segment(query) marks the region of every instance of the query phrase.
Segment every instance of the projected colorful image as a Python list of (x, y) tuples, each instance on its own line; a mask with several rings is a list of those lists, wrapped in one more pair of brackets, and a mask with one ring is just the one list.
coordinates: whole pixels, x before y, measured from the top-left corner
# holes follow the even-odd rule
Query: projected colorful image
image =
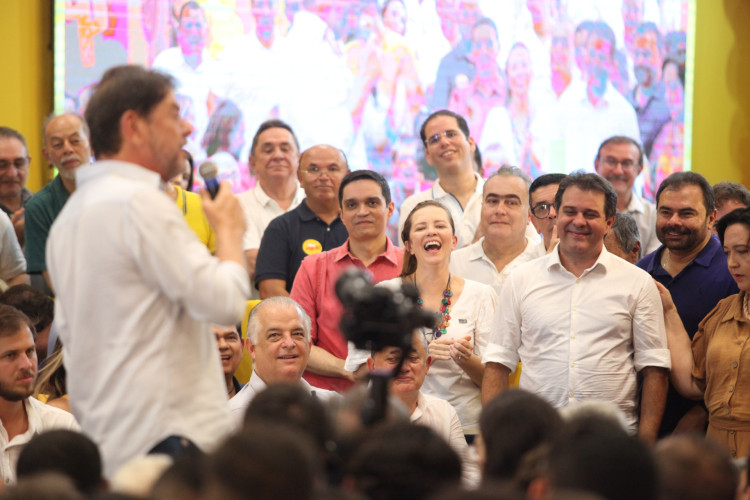
[(436, 174), (425, 161), (418, 129), (427, 114), (445, 107), (464, 115), (483, 158), (477, 167), (485, 177), (504, 164), (517, 165), (533, 176), (548, 172), (593, 171), (593, 160), (600, 141), (614, 134), (631, 136), (642, 142), (648, 164), (637, 186), (645, 197), (652, 198), (659, 181), (674, 171), (689, 168), (684, 116), (690, 105), (691, 56), (686, 48), (694, 10), (692, 0), (168, 0), (59, 0), (56, 4), (57, 34), (58, 108), (83, 111), (93, 86), (109, 66), (136, 62), (174, 74), (183, 116), (195, 127), (187, 146), (198, 163), (210, 158), (239, 193), (255, 185), (247, 164), (252, 137), (259, 124), (270, 117), (282, 118), (293, 126), (302, 149), (325, 142), (345, 150), (352, 168), (371, 168), (389, 178), (397, 205), (407, 196), (427, 188)]

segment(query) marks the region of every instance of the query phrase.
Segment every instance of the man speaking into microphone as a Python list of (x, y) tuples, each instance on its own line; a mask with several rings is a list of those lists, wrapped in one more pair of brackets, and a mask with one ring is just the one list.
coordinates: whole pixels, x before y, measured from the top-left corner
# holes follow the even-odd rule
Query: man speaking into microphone
[(91, 145), (98, 162), (77, 170), (77, 189), (52, 227), (47, 246), (48, 271), (57, 294), (56, 323), (63, 346), (71, 408), (82, 428), (101, 448), (107, 478), (129, 459), (152, 452), (175, 454), (190, 448), (210, 449), (231, 426), (222, 371), (209, 324), (236, 324), (241, 320), (249, 292), (249, 279), (242, 247), (245, 224), (241, 207), (228, 186), (222, 183), (214, 199), (202, 191), (204, 211), (215, 232), (217, 245), (213, 258), (185, 223), (176, 205), (163, 193), (162, 185), (183, 170), (180, 151), (192, 129), (181, 117), (171, 76), (137, 66), (119, 66), (106, 71), (88, 104), (85, 117), (91, 128)]

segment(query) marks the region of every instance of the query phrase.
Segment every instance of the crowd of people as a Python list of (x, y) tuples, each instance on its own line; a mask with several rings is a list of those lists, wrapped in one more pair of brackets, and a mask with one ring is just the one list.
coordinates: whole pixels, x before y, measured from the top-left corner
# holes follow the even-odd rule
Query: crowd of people
[[(23, 187), (31, 159), (22, 134), (0, 126), (0, 204), (9, 213), (0, 238), (0, 275), (8, 289), (0, 297), (0, 472), (8, 498), (491, 498), (724, 499), (749, 497), (745, 461), (750, 450), (744, 348), (750, 334), (750, 192), (742, 185), (724, 182), (712, 187), (700, 173), (674, 172), (659, 184), (653, 204), (633, 190), (646, 162), (644, 148), (636, 138), (620, 135), (605, 138), (592, 153), (594, 173), (529, 175), (522, 167), (504, 165), (486, 178), (477, 173), (475, 140), (465, 117), (444, 108), (428, 115), (419, 128), (425, 159), (439, 175), (433, 186), (395, 206), (388, 181), (377, 171), (351, 168), (345, 152), (325, 143), (301, 150), (292, 126), (276, 118), (262, 123), (252, 137), (248, 161), (258, 178), (255, 188), (235, 196), (225, 180), (215, 192), (192, 193), (193, 160), (183, 149), (194, 128), (182, 116), (174, 78), (155, 70), (129, 65), (110, 68), (90, 96), (85, 115), (55, 114), (44, 121), (44, 156), (61, 173), (34, 196)], [(400, 294), (417, 310), (434, 313), (433, 325), (406, 331), (403, 345), (371, 343), (369, 351), (342, 332), (348, 313), (337, 297), (337, 280), (353, 266), (368, 274), (378, 292)], [(386, 375), (384, 414), (372, 421), (373, 388)], [(400, 207), (399, 241), (388, 238), (387, 223)], [(244, 350), (253, 363), (249, 373), (241, 374)]]

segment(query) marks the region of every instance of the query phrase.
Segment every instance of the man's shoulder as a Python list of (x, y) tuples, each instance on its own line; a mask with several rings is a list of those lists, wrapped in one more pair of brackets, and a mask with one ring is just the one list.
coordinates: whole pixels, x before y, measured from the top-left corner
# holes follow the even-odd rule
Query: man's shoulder
[(43, 211), (59, 213), (63, 205), (68, 197), (67, 193), (58, 176), (42, 188), (32, 197), (29, 200), (25, 207), (26, 213), (38, 211)]
[(34, 425), (39, 425), (38, 432), (51, 429), (60, 429), (79, 430), (80, 427), (72, 414), (61, 409), (45, 404), (33, 397), (29, 397), (26, 401), (28, 410), (33, 414), (30, 417), (30, 421), (34, 421)]

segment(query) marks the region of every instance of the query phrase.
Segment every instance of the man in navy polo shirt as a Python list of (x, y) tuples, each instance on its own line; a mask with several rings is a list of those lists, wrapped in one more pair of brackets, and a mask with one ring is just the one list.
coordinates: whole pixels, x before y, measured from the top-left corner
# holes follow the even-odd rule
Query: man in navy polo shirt
[(255, 278), (261, 299), (273, 296), (289, 296), (295, 276), (303, 259), (307, 256), (341, 246), (346, 240), (349, 234), (339, 217), (338, 192), (342, 180), (349, 170), (347, 161), (343, 151), (328, 145), (316, 145), (303, 152), (299, 161), (298, 179), (307, 196), (296, 208), (272, 220), (264, 233), (258, 253)]
[[(662, 246), (642, 259), (637, 264), (670, 291), (680, 317), (690, 337), (697, 331), (699, 322), (710, 312), (721, 299), (738, 292), (736, 284), (728, 271), (726, 258), (719, 240), (710, 233), (716, 218), (715, 202), (711, 186), (702, 175), (692, 172), (677, 172), (665, 179), (659, 187), (656, 196), (657, 205), (656, 234)], [(681, 397), (671, 385), (659, 435), (663, 436), (676, 431), (690, 431), (705, 432), (706, 411), (693, 401)]]

